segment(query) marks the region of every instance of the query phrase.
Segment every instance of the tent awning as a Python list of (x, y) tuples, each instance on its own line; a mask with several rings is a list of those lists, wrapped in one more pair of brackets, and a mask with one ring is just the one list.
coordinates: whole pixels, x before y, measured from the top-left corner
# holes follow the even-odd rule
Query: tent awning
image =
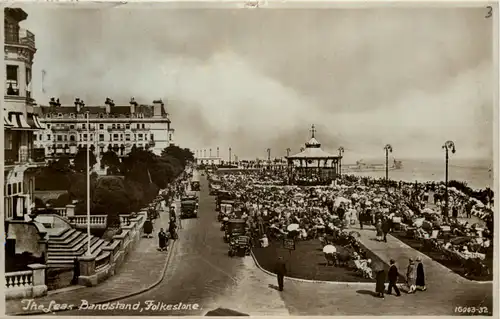
[(331, 158), (329, 159), (339, 158), (339, 156), (330, 154), (330, 153), (324, 151), (320, 148), (306, 148), (305, 150), (297, 154), (287, 157), (287, 159), (302, 159), (306, 158), (311, 159), (318, 159)]
[(12, 125), (13, 126), (9, 129), (16, 130), (33, 130), (34, 128), (28, 124), (24, 115), (22, 112), (9, 112), (9, 116), (8, 119)]

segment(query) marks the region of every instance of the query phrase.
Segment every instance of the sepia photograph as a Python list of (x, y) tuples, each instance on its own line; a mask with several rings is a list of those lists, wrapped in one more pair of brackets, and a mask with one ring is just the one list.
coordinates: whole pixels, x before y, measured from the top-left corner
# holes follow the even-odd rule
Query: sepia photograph
[(498, 238), (495, 234), (495, 196), (498, 189), (498, 3), (388, 2), (375, 3), (244, 1), (236, 2), (106, 3), (9, 3), (4, 5), (4, 95), (2, 99), (4, 189), (3, 206), (4, 229), (5, 315), (80, 316), (498, 316)]

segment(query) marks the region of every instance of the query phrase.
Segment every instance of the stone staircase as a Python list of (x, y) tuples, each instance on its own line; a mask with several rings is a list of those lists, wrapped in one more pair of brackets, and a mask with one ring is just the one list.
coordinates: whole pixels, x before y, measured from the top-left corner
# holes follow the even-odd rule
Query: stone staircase
[[(73, 264), (75, 257), (79, 257), (85, 254), (87, 250), (88, 239), (87, 234), (72, 228), (62, 230), (58, 233), (49, 236), (47, 262), (48, 267), (55, 268), (66, 268), (73, 267)], [(101, 256), (108, 253), (101, 249), (109, 244), (109, 242), (103, 239), (93, 236), (91, 238), (91, 254), (96, 255), (99, 260)]]

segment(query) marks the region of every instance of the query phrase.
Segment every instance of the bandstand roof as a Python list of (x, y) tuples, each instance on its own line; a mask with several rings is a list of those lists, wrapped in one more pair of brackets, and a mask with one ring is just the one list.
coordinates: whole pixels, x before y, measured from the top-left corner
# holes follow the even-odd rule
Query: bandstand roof
[(286, 157), (289, 159), (313, 158), (317, 159), (318, 158), (335, 158), (339, 156), (333, 155), (325, 151), (320, 148), (312, 148), (308, 147), (303, 151), (297, 154)]
[(331, 159), (339, 157), (339, 156), (331, 154), (321, 149), (321, 144), (315, 137), (315, 129), (313, 124), (311, 131), (312, 135), (311, 139), (305, 144), (305, 149), (299, 153), (285, 158), (290, 159), (306, 159), (304, 158), (311, 159)]

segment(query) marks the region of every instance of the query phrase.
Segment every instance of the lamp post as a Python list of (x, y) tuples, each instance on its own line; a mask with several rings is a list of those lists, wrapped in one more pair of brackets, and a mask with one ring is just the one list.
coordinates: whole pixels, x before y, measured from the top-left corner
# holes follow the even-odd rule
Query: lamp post
[(341, 176), (342, 172), (342, 158), (344, 151), (344, 149), (341, 145), (338, 149), (339, 153), (339, 176)]
[(267, 155), (268, 169), (271, 169), (271, 160), (270, 158), (271, 154), (271, 150), (269, 147), (267, 150)]
[(88, 237), (87, 246), (87, 256), (91, 256), (91, 243), (90, 220), (90, 142), (89, 144), (90, 138), (90, 118), (89, 120), (90, 115), (88, 111), (86, 112), (87, 122), (87, 154), (86, 158), (87, 166), (87, 170), (86, 174), (87, 180), (87, 233)]
[(209, 157), (212, 157), (212, 150), (210, 147), (209, 152)]
[(291, 151), (291, 149), (289, 148), (286, 149), (287, 155), (288, 158)]
[(445, 210), (444, 214), (445, 218), (448, 218), (448, 207), (449, 203), (448, 188), (448, 171), (449, 155), (449, 151), (450, 151), (454, 154), (456, 151), (454, 142), (448, 139), (442, 147), (445, 151)]
[(229, 147), (229, 165), (231, 165), (231, 147)]
[(386, 144), (384, 148), (385, 152), (386, 160), (386, 181), (388, 181), (388, 154), (391, 153), (392, 153), (393, 149), (391, 145), (390, 144)]

